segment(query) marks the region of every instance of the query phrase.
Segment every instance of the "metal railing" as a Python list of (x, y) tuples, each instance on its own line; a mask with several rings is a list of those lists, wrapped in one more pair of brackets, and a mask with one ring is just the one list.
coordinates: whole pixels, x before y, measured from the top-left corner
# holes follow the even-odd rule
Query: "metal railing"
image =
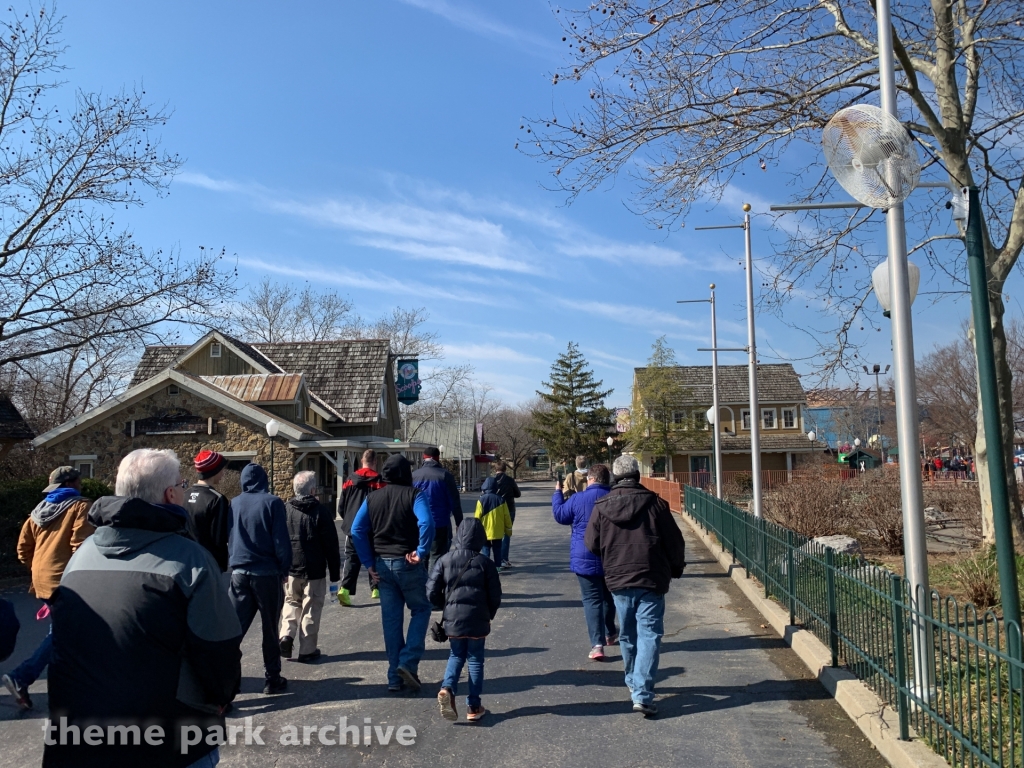
[[(652, 478), (667, 480), (701, 489), (711, 489), (714, 485), (714, 474), (710, 471), (692, 472), (650, 473)], [(787, 483), (804, 476), (810, 476), (815, 474), (808, 470), (801, 470), (761, 470), (762, 487), (766, 489)], [(741, 485), (751, 486), (751, 471), (723, 471), (722, 476), (724, 484), (737, 483)], [(832, 471), (835, 477), (850, 479), (858, 477), (860, 473), (857, 469), (842, 468), (837, 466)]]
[[(752, 515), (697, 488), (684, 487), (684, 510), (706, 531), (714, 535), (728, 554), (763, 585), (766, 593), (788, 609), (791, 623), (810, 631), (830, 649), (833, 667), (843, 665), (868, 685), (898, 713), (900, 738), (909, 739), (911, 728), (953, 766), (1023, 767), (1024, 720), (1020, 714), (1024, 692), (1024, 662), (1009, 655), (1010, 639), (1020, 640), (1020, 627), (1004, 623), (997, 615), (937, 594), (910, 596), (906, 580), (857, 556), (841, 554), (791, 530)], [(925, 648), (915, 652), (912, 640), (923, 635), (930, 639)], [(934, 689), (923, 682), (933, 678)], [(668, 496), (678, 491), (665, 487)]]

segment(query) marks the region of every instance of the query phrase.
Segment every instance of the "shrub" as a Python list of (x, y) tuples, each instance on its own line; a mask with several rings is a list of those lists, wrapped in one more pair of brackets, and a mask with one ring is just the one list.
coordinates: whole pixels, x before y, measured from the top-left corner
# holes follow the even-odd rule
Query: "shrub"
[(846, 481), (853, 492), (853, 515), (862, 534), (875, 539), (887, 554), (903, 554), (903, 521), (901, 488), (898, 470), (881, 468), (860, 474), (858, 478)]
[(792, 481), (774, 488), (764, 496), (764, 514), (767, 519), (809, 538), (850, 532), (853, 527), (850, 511), (851, 495), (849, 484), (843, 481), (831, 466), (818, 465), (800, 473), (795, 473)]
[(997, 604), (1000, 598), (999, 579), (997, 562), (992, 548), (986, 548), (960, 558), (952, 566), (951, 570), (954, 577), (960, 584), (969, 601), (980, 609), (987, 609)]

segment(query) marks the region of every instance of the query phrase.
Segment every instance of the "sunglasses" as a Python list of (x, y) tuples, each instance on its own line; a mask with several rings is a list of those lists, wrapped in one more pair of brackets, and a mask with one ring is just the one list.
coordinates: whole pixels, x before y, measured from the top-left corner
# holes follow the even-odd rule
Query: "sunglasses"
[(189, 485), (187, 480), (184, 479), (179, 482), (169, 487), (174, 487), (184, 489), (188, 489)]

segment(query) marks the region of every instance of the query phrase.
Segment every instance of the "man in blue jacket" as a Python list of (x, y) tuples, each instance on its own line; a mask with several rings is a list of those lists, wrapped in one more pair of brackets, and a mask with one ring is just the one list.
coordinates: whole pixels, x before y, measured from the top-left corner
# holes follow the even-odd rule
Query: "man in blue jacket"
[(605, 582), (601, 559), (587, 549), (584, 543), (585, 534), (595, 503), (610, 492), (610, 474), (606, 465), (596, 464), (590, 467), (586, 475), (587, 485), (583, 491), (575, 493), (565, 501), (561, 482), (557, 481), (552, 499), (553, 515), (557, 524), (572, 525), (570, 551), (570, 568), (578, 577), (591, 646), (590, 659), (600, 661), (605, 659), (603, 651), (605, 645), (614, 645), (617, 641), (617, 632), (615, 624), (615, 607), (612, 596)]
[(427, 573), (432, 573), (434, 562), (449, 551), (452, 539), (451, 519), (454, 515), (456, 527), (461, 524), (463, 516), (459, 491), (451, 473), (440, 464), (440, 453), (438, 448), (430, 447), (424, 450), (422, 466), (412, 473), (413, 484), (427, 500), (435, 527), (435, 533), (427, 565)]
[[(407, 687), (416, 693), (421, 687), (417, 667), (425, 648), (425, 637), (430, 619), (431, 606), (426, 595), (427, 572), (425, 564), (434, 536), (434, 523), (425, 495), (412, 486), (411, 464), (403, 455), (395, 454), (385, 462), (382, 471), (385, 486), (369, 495), (359, 508), (351, 526), (352, 541), (361, 563), (367, 564), (370, 577), (378, 586), (380, 592), (382, 625), (388, 662), (388, 691), (398, 692)], [(404, 632), (404, 612), (406, 605), (411, 610), (408, 631)]]
[(268, 491), (268, 476), (259, 464), (249, 464), (241, 472), (242, 493), (231, 501), (231, 527), (228, 544), (231, 575), (229, 593), (244, 636), (258, 612), (261, 618), (263, 639), (262, 650), (265, 668), (265, 694), (281, 693), (285, 690), (287, 682), (281, 675), (281, 657), (278, 632), (284, 596), (283, 585), (291, 567), (292, 553), (285, 506), (282, 500)]

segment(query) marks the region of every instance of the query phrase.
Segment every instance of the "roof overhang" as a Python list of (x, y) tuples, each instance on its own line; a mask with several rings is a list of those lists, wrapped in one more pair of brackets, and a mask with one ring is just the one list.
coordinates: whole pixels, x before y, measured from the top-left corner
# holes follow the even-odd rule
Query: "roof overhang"
[(398, 442), (377, 436), (329, 438), (310, 440), (297, 440), (289, 442), (289, 447), (298, 450), (312, 451), (316, 450), (373, 449), (379, 451), (421, 451), (431, 446), (431, 443), (416, 442), (412, 441)]
[(274, 414), (235, 398), (222, 390), (197, 378), (174, 369), (169, 368), (144, 382), (109, 400), (103, 404), (35, 438), (32, 442), (34, 448), (47, 448), (84, 430), (94, 423), (124, 408), (142, 400), (161, 387), (172, 383), (210, 402), (215, 403), (234, 415), (264, 427), (271, 420), (277, 420), (280, 425), (279, 434), (290, 440), (301, 440), (309, 437), (309, 433)]

